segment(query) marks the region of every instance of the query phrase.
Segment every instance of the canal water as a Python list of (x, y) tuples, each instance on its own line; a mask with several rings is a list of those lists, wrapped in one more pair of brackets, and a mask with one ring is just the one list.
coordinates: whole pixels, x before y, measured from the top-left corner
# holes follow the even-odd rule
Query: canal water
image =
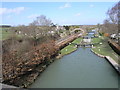
[(57, 60), (50, 65), (48, 67), (37, 79), (30, 87), (31, 88), (118, 88), (118, 75), (117, 73), (109, 63), (103, 58), (101, 58), (97, 56), (90, 51), (90, 48), (78, 48), (78, 50), (70, 54), (65, 56), (62, 58)]

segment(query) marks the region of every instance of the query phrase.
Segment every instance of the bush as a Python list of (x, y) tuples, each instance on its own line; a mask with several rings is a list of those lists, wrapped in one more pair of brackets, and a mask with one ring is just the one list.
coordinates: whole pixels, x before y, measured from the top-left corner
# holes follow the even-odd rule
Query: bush
[[(50, 58), (56, 54), (57, 54), (58, 50), (56, 46), (55, 48), (55, 41), (53, 40), (49, 40), (48, 38), (48, 40), (36, 45), (35, 47), (34, 44), (36, 41), (34, 39), (26, 38), (22, 39), (24, 38), (15, 39), (17, 38), (10, 38), (10, 39), (3, 41), (2, 50), (3, 48), (2, 61), (2, 70), (4, 82), (6, 81), (6, 83), (11, 84), (16, 83), (13, 78), (18, 78), (18, 76), (23, 75), (31, 71), (31, 70), (36, 71), (33, 69), (35, 69), (37, 65), (43, 64), (47, 64), (49, 62)], [(8, 81), (9, 80), (11, 81)]]
[(104, 36), (109, 37), (110, 35), (108, 33), (104, 33)]

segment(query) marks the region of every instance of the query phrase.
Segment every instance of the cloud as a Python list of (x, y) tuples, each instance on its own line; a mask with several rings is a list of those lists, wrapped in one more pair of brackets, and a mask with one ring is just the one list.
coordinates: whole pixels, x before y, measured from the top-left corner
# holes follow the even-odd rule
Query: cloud
[(25, 7), (17, 7), (15, 8), (0, 8), (0, 15), (4, 14), (8, 14), (13, 13), (18, 14), (25, 10)]
[(90, 5), (90, 7), (94, 7), (94, 5)]
[(75, 16), (80, 16), (81, 14), (82, 13), (79, 13), (75, 14)]
[(33, 14), (27, 17), (30, 19), (33, 19), (37, 17), (38, 16), (40, 15), (37, 14)]
[(66, 3), (66, 4), (58, 8), (64, 9), (62, 8), (68, 8), (72, 6), (68, 3)]

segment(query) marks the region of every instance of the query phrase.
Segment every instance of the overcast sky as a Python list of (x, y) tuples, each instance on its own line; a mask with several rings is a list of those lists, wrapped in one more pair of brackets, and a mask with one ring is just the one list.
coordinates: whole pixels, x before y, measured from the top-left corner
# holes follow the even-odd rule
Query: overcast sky
[(51, 19), (53, 23), (61, 25), (79, 25), (83, 24), (88, 25), (86, 24), (92, 25), (100, 23), (102, 23), (105, 18), (106, 18), (106, 14), (107, 10), (116, 4), (116, 2), (33, 2), (35, 3), (31, 2), (4, 2), (3, 4), (2, 2), (2, 7), (0, 9), (0, 17), (2, 17), (2, 22), (1, 24), (19, 25), (25, 24), (26, 25), (27, 25), (33, 21), (36, 17), (41, 15), (45, 15), (46, 17)]

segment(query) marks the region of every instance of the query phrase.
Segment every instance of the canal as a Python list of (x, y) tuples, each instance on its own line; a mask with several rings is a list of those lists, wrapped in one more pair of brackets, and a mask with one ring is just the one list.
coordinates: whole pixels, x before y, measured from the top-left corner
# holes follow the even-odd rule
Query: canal
[(90, 48), (78, 48), (78, 50), (57, 60), (50, 65), (48, 67), (37, 79), (29, 88), (118, 88), (118, 75), (117, 73), (111, 65), (103, 58), (101, 58), (97, 56), (90, 51)]

